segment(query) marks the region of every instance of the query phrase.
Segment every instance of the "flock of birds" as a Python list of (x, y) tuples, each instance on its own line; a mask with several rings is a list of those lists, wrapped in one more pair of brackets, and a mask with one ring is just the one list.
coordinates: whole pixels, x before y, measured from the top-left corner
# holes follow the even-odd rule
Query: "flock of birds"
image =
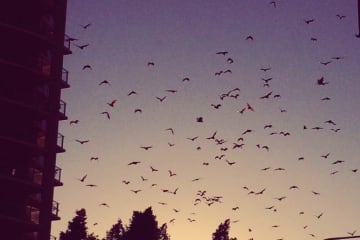
[[(212, 160), (202, 161), (201, 165), (205, 168), (219, 161), (230, 167), (236, 166), (240, 161), (231, 159), (236, 153), (248, 149), (269, 152), (273, 147), (269, 144), (258, 143), (251, 145), (246, 139), (257, 132), (262, 132), (273, 137), (286, 137), (285, 143), (291, 137), (292, 131), (280, 128), (274, 123), (265, 123), (261, 129), (246, 128), (232, 139), (223, 137), (221, 130), (213, 130), (206, 136), (190, 135), (183, 140), (194, 144), (195, 149), (199, 151), (203, 149), (204, 141), (217, 151)], [(218, 112), (231, 100), (241, 105), (236, 111), (240, 116), (247, 114), (257, 114), (256, 104), (267, 104), (267, 101), (281, 101), (282, 95), (271, 87), (274, 78), (270, 76), (273, 70), (270, 66), (258, 68), (263, 75), (259, 80), (266, 93), (250, 100), (238, 101), (241, 97), (241, 87), (231, 88), (227, 91), (219, 93), (214, 102), (208, 104), (208, 108)], [(212, 206), (226, 202), (225, 196), (218, 194), (213, 194), (207, 189), (202, 189), (195, 192), (191, 201), (193, 206), (202, 205)], [(213, 75), (214, 79), (222, 79), (233, 73), (234, 69), (232, 67), (236, 60), (228, 50), (223, 51), (214, 51), (214, 57), (223, 58), (225, 67), (221, 70), (214, 70)], [(299, 129), (304, 132), (309, 131), (327, 131), (334, 134), (341, 133), (341, 129), (334, 119), (326, 119), (322, 122), (310, 126), (303, 124)], [(179, 177), (175, 169), (161, 169), (150, 163), (148, 172), (140, 173), (139, 179), (141, 183), (151, 182), (151, 178), (147, 177), (149, 173), (156, 174), (161, 172), (172, 179)], [(332, 152), (330, 151), (319, 154), (318, 158), (328, 160), (328, 164), (334, 166), (333, 170), (327, 174), (334, 175), (342, 171), (335, 166), (345, 165), (346, 161), (342, 159), (332, 158)], [(263, 209), (274, 213), (279, 211), (282, 202), (290, 197), (285, 193), (278, 196), (271, 196), (272, 202)], [(163, 187), (160, 183), (151, 183), (150, 188), (161, 193), (168, 194), (172, 196), (176, 195), (181, 191), (186, 191), (186, 187), (179, 186), (172, 189)], [(113, 122), (111, 110), (117, 107), (118, 99), (112, 99), (106, 102), (107, 109), (97, 114), (101, 117)], [(174, 89), (164, 89), (162, 95), (154, 96), (154, 101), (163, 104), (175, 94), (181, 94), (181, 90)], [(269, 187), (254, 188), (247, 186), (241, 186), (246, 196), (259, 196), (264, 195), (269, 191)], [(128, 179), (121, 179), (123, 186), (129, 186), (129, 191), (137, 195), (144, 191), (143, 185), (139, 185)], [(323, 88), (332, 83), (324, 76), (320, 76), (314, 80), (314, 88)], [(318, 63), (324, 67), (347, 59), (342, 56), (334, 56), (330, 59)], [(278, 172), (287, 171), (286, 167), (280, 166), (273, 167), (263, 166), (258, 174), (271, 171)], [(308, 213), (304, 210), (300, 210), (297, 215), (312, 214), (314, 219), (320, 220), (326, 213), (325, 209), (315, 213)], [(84, 174), (76, 179), (86, 186), (93, 189), (99, 185), (87, 182), (88, 174)], [(140, 165), (149, 164), (149, 161), (128, 161), (125, 167), (136, 168)], [(82, 51), (88, 48), (90, 44), (77, 44), (78, 40), (72, 37), (73, 45)], [(149, 152), (158, 147), (152, 144), (139, 145), (139, 149)], [(98, 87), (102, 88), (111, 87), (113, 83), (109, 80), (99, 80)], [(310, 225), (303, 225), (304, 232), (307, 236), (317, 238), (315, 230), (307, 231)], [(176, 127), (170, 127), (166, 126), (163, 133), (176, 136)], [(194, 122), (201, 124), (206, 124), (206, 116), (194, 116)], [(135, 97), (141, 93), (131, 88), (127, 93), (127, 98)], [(72, 127), (82, 123), (82, 119), (71, 119), (68, 124)], [(196, 212), (185, 217), (189, 223), (196, 222)], [(153, 69), (158, 66), (154, 60), (143, 64), (148, 68)], [(314, 197), (321, 197), (320, 191), (313, 189), (307, 191)], [(298, 185), (290, 185), (288, 191), (301, 191), (302, 187)], [(184, 84), (189, 84), (194, 80), (187, 76), (179, 80)], [(78, 139), (74, 141), (82, 145), (90, 143), (91, 139)], [(304, 19), (304, 24), (308, 25), (316, 23), (315, 18)], [(246, 35), (244, 41), (256, 41), (256, 35)], [(358, 173), (358, 168), (349, 166), (347, 171), (353, 174)], [(325, 96), (318, 99), (323, 102), (332, 101), (332, 96)], [(134, 107), (133, 114), (143, 114), (144, 109)], [(92, 71), (93, 67), (88, 63), (81, 68), (85, 71)], [(234, 205), (229, 209), (234, 212), (241, 210), (242, 206)], [(170, 149), (176, 147), (176, 143), (169, 140), (166, 144)], [(279, 114), (287, 114), (287, 109), (283, 107), (278, 107)], [(90, 161), (101, 161), (101, 156), (90, 156)], [(189, 182), (197, 182), (202, 181), (203, 177), (193, 177)], [(80, 26), (85, 30), (91, 29), (92, 23)], [(251, 235), (255, 230), (249, 226), (249, 240), (254, 239)], [(356, 234), (356, 230), (352, 230), (345, 233), (351, 237)], [(102, 201), (99, 206), (110, 208), (110, 204)], [(176, 224), (176, 217), (167, 220), (169, 224)], [(297, 161), (305, 161), (305, 156), (295, 156)], [(338, 21), (345, 19), (345, 15), (337, 14)], [(182, 210), (171, 206), (175, 215)], [(271, 1), (270, 6), (278, 8), (276, 1)], [(158, 205), (169, 205), (164, 201), (158, 201)], [(272, 224), (271, 228), (282, 228), (277, 224)], [(318, 41), (313, 36), (310, 41)], [(276, 240), (282, 240), (287, 238), (280, 237)], [(232, 220), (234, 224), (240, 220)], [(98, 225), (97, 221), (94, 225)]]

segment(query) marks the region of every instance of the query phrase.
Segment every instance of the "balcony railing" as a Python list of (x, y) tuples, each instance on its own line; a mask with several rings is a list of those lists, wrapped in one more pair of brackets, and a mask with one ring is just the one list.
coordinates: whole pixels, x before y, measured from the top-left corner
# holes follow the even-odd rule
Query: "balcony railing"
[(67, 87), (68, 84), (68, 76), (69, 74), (68, 69), (67, 71), (64, 67), (62, 70), (62, 77), (61, 78), (63, 82)]
[(58, 217), (59, 207), (59, 203), (55, 201), (53, 201), (52, 208), (52, 214), (57, 217)]
[(61, 182), (61, 175), (62, 169), (61, 168), (56, 166), (55, 169), (55, 176), (54, 177), (56, 181)]
[(67, 35), (65, 33), (64, 42), (64, 47), (65, 51), (64, 54), (69, 54), (71, 53), (70, 46), (71, 42), (71, 38)]
[(58, 133), (57, 138), (57, 146), (62, 149), (63, 149), (64, 137), (62, 134)]
[(62, 100), (60, 100), (60, 104), (59, 111), (62, 115), (66, 116), (66, 102)]

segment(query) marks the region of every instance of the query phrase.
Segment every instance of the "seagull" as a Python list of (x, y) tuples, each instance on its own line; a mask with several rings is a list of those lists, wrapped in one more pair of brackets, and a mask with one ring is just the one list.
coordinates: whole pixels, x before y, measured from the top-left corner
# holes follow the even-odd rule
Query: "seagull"
[(153, 62), (149, 62), (148, 61), (147, 66), (155, 66), (155, 63)]
[(186, 77), (181, 80), (183, 81), (181, 82), (190, 81), (189, 77)]
[(218, 109), (223, 105), (219, 104), (212, 104), (210, 105), (216, 109)]
[(191, 137), (186, 138), (189, 140), (194, 141), (199, 137), (197, 136), (190, 138)]
[(323, 65), (326, 66), (332, 62), (333, 61), (328, 61), (324, 62), (319, 62)]
[(176, 93), (177, 91), (178, 90), (169, 89), (164, 91), (167, 91), (165, 92)]
[(92, 157), (91, 156), (90, 161), (95, 160), (95, 161), (99, 160), (99, 157)]
[(202, 123), (203, 121), (203, 117), (197, 117), (196, 120), (197, 122)]
[(235, 61), (231, 58), (227, 58), (227, 62), (230, 64), (231, 64)]
[(106, 203), (102, 203), (100, 204), (98, 205), (100, 206), (111, 207)]
[(267, 98), (268, 99), (272, 93), (272, 91), (270, 92), (265, 95), (261, 97), (260, 98), (260, 99), (264, 99)]
[(136, 109), (135, 108), (134, 113), (142, 113), (142, 110), (140, 109)]
[(177, 174), (172, 172), (171, 170), (168, 170), (170, 178), (171, 177), (178, 175)]

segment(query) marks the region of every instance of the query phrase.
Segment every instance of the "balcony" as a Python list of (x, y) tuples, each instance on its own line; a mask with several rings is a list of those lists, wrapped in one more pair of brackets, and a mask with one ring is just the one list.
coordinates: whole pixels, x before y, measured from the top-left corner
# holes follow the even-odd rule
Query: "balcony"
[(54, 178), (55, 182), (54, 185), (57, 186), (61, 186), (64, 184), (61, 181), (61, 174), (62, 170), (61, 168), (56, 166), (55, 169), (55, 173)]
[(59, 203), (55, 201), (53, 201), (52, 208), (52, 220), (60, 220), (60, 217), (58, 216), (59, 208)]
[(65, 120), (67, 119), (66, 114), (66, 102), (65, 102), (62, 100), (60, 100), (59, 112), (60, 120)]
[(64, 140), (64, 136), (62, 134), (58, 133), (57, 138), (57, 152), (60, 153), (65, 152), (65, 149), (63, 147)]
[(67, 35), (65, 33), (64, 40), (64, 55), (68, 55), (72, 53), (70, 48), (71, 42), (71, 38)]
[(67, 71), (64, 67), (62, 70), (62, 74), (61, 78), (62, 82), (62, 88), (69, 88), (70, 86), (68, 82), (68, 76), (69, 74), (68, 69)]

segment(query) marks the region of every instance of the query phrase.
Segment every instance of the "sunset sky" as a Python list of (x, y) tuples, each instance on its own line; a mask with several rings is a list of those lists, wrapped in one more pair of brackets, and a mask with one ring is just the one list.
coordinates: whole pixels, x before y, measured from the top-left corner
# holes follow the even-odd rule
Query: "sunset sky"
[[(73, 54), (64, 57), (64, 67), (70, 72), (69, 81), (71, 88), (63, 90), (62, 98), (67, 104), (68, 121), (61, 122), (60, 131), (65, 137), (66, 152), (58, 155), (57, 164), (63, 169), (62, 178), (64, 186), (55, 189), (55, 200), (60, 202), (60, 220), (52, 224), (52, 234), (56, 236), (67, 228), (67, 222), (73, 218), (76, 210), (82, 208), (87, 210), (89, 231), (102, 236), (120, 217), (126, 225), (134, 210), (143, 210), (151, 205), (160, 225), (166, 223), (172, 240), (196, 239), (209, 240), (219, 224), (229, 218), (231, 222), (230, 236), (240, 239), (286, 239), (297, 240), (347, 236), (355, 230), (360, 234), (360, 152), (360, 77), (360, 40), (354, 36), (358, 33), (356, 0), (276, 0), (276, 7), (267, 0), (145, 0), (68, 0), (66, 33), (76, 39), (71, 47)], [(82, 145), (75, 140), (90, 140)], [(98, 85), (105, 79), (111, 84)], [(77, 180), (87, 175), (83, 183)], [(77, 124), (69, 124), (74, 120), (80, 120)], [(90, 44), (82, 49), (76, 46)], [(113, 107), (107, 105), (115, 99)], [(177, 175), (170, 177), (169, 170)], [(132, 162), (141, 162), (135, 165), (128, 165)], [(198, 191), (206, 191), (201, 197)], [(110, 207), (99, 205), (106, 202)], [(142, 190), (136, 194), (131, 190)], [(147, 150), (140, 147), (152, 146)], [(109, 118), (102, 111), (111, 114)]]

